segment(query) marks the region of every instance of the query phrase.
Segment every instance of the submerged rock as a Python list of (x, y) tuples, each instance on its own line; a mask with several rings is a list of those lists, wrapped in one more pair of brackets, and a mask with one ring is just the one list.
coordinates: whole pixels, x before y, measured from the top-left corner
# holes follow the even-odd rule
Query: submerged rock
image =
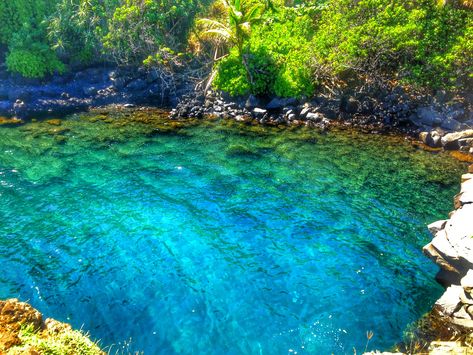
[(0, 125), (16, 125), (23, 124), (24, 122), (23, 120), (16, 118), (15, 117), (11, 118), (0, 117)]

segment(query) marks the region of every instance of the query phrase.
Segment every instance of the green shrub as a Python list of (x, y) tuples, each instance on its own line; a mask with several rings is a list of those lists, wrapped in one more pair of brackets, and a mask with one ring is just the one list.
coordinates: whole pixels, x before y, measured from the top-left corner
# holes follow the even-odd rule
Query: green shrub
[(321, 15), (313, 42), (315, 65), (316, 70), (322, 68), (329, 68), (330, 74), (335, 77), (350, 71), (361, 76), (396, 78), (415, 84), (434, 88), (441, 87), (451, 87), (456, 78), (465, 76), (471, 73), (472, 55), (462, 59), (456, 56), (462, 53), (471, 53), (470, 41), (466, 38), (473, 24), (471, 11), (447, 6), (439, 6), (436, 0), (412, 0), (395, 2), (391, 0), (365, 0), (354, 2), (350, 0), (331, 0)]
[(9, 0), (0, 2), (0, 43), (6, 44), (10, 44), (13, 35), (17, 33), (26, 27), (35, 30), (40, 29), (42, 21), (53, 11), (56, 1), (54, 0)]
[(8, 53), (6, 60), (6, 64), (9, 71), (18, 73), (27, 78), (41, 78), (49, 74), (53, 74), (55, 72), (62, 73), (66, 70), (64, 64), (58, 60), (54, 53), (48, 50), (40, 52), (36, 52), (23, 49), (15, 49)]
[(121, 6), (117, 7), (108, 22), (108, 32), (103, 38), (103, 44), (106, 51), (112, 55), (113, 59), (120, 63), (129, 64), (140, 63), (149, 56), (159, 52), (162, 47), (170, 48), (177, 52), (184, 47), (188, 33), (193, 23), (194, 16), (206, 5), (210, 4), (210, 0), (196, 0), (192, 1), (186, 0), (127, 0), (121, 2)]
[(251, 87), (248, 80), (246, 71), (239, 56), (237, 50), (232, 50), (229, 56), (228, 56), (217, 63), (217, 74), (214, 80), (213, 84), (215, 88), (229, 93), (230, 95), (235, 96), (245, 95), (249, 93), (251, 89)]
[(228, 92), (232, 95), (255, 94), (274, 94), (282, 97), (308, 95), (313, 94), (314, 88), (309, 67), (310, 55), (310, 40), (314, 30), (312, 18), (313, 7), (292, 9), (288, 8), (280, 8), (277, 13), (270, 12), (261, 24), (255, 26), (244, 50), (244, 55), (247, 60), (250, 75), (246, 74), (242, 61), (236, 50), (231, 51), (230, 55), (217, 66), (218, 73), (213, 85), (218, 89)]
[(26, 77), (39, 78), (56, 71), (61, 72), (65, 70), (64, 66), (58, 59), (47, 43), (46, 34), (46, 28), (44, 21), (51, 12), (55, 5), (55, 1), (37, 0), (10, 0), (0, 2), (0, 43), (6, 44), (9, 50), (6, 59), (6, 64), (9, 71), (18, 73)]
[(120, 4), (120, 0), (60, 0), (53, 15), (48, 19), (48, 38), (52, 45), (52, 48), (57, 51), (61, 58), (74, 64), (90, 64), (102, 60), (102, 38), (106, 35), (108, 26), (108, 21), (112, 16), (116, 8)]

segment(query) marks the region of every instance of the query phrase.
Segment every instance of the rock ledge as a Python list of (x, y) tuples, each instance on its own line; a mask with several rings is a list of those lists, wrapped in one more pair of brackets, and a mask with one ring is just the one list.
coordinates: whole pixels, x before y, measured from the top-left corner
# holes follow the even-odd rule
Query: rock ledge
[(69, 324), (62, 323), (49, 318), (44, 321), (41, 313), (28, 304), (14, 299), (10, 299), (5, 301), (0, 301), (0, 354), (10, 355), (25, 354), (35, 355), (57, 353), (68, 355), (80, 354), (95, 355), (103, 355), (105, 354), (99, 347), (80, 331), (73, 330)]

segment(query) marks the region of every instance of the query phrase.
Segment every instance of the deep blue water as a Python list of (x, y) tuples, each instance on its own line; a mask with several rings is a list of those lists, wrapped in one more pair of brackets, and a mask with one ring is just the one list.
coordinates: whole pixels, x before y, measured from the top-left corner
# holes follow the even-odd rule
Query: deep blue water
[(427, 311), (442, 291), (434, 282), (435, 266), (421, 254), (421, 247), (430, 239), (425, 225), (448, 214), (463, 166), (448, 156), (420, 151), (399, 139), (339, 131), (323, 135), (304, 130), (296, 131), (211, 123), (170, 131), (168, 124), (152, 113), (124, 115), (76, 114), (57, 127), (41, 121), (14, 128), (0, 127), (0, 298), (16, 297), (28, 301), (45, 314), (82, 328), (114, 350), (142, 351), (146, 354), (305, 354), (352, 354), (354, 346), (360, 354), (365, 348), (367, 330), (375, 333), (368, 347), (385, 349), (399, 341), (406, 326)]

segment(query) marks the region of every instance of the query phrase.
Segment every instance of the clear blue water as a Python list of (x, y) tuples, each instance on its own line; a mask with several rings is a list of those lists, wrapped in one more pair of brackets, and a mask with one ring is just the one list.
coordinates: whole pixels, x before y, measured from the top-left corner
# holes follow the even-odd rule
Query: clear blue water
[(401, 139), (337, 131), (322, 136), (312, 131), (240, 126), (234, 123), (209, 122), (184, 128), (174, 127), (153, 112), (108, 115), (95, 113), (71, 116), (58, 127), (41, 121), (17, 127), (0, 127), (0, 298), (18, 297), (30, 302), (47, 316), (66, 321), (89, 332), (92, 337), (114, 350), (142, 351), (146, 354), (305, 354), (352, 354), (354, 346), (360, 353), (365, 347), (367, 330), (375, 332), (369, 347), (385, 349), (399, 341), (406, 326), (427, 311), (442, 291), (434, 282), (435, 266), (422, 255), (421, 248), (430, 238), (424, 225), (447, 215), (463, 166), (446, 155), (419, 151)]

